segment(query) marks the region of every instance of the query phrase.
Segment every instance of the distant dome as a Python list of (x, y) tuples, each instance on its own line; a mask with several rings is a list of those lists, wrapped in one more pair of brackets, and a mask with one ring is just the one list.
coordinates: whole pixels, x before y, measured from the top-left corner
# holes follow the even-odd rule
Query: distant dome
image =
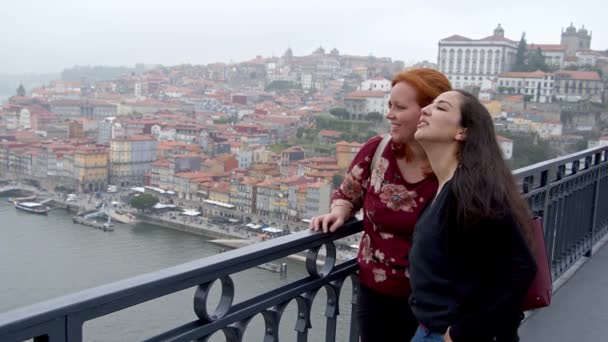
[(504, 37), (504, 29), (502, 28), (500, 22), (497, 27), (494, 30), (494, 36), (497, 36)]
[(579, 29), (578, 33), (580, 34), (584, 34), (585, 35), (589, 32), (585, 29), (584, 25)]
[(283, 56), (286, 57), (293, 57), (293, 52), (291, 48), (288, 48), (285, 52)]
[(572, 22), (571, 22), (569, 27), (566, 29), (566, 33), (569, 34), (576, 34), (576, 29), (573, 24)]
[(314, 55), (323, 55), (325, 54), (325, 50), (321, 47), (320, 47), (314, 51), (313, 54)]

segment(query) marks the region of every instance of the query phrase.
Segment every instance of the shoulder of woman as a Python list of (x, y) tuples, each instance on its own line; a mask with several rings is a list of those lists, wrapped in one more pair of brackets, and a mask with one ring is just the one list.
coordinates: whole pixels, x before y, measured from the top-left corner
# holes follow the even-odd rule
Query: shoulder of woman
[(373, 137), (364, 143), (362, 149), (367, 148), (377, 148), (380, 144), (384, 137), (384, 135), (378, 135)]
[(359, 154), (362, 155), (370, 156), (370, 158), (374, 155), (381, 142), (384, 137), (385, 136), (379, 135), (370, 139), (364, 143), (360, 150)]

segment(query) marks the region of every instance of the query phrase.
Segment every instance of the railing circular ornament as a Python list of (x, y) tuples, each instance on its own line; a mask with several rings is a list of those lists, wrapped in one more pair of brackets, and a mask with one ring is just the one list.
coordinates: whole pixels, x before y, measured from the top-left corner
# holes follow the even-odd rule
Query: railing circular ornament
[(230, 276), (225, 276), (218, 279), (221, 281), (222, 288), (220, 300), (217, 306), (213, 312), (209, 313), (207, 309), (207, 300), (212, 286), (216, 280), (199, 285), (195, 291), (194, 300), (194, 310), (199, 319), (208, 322), (212, 322), (225, 316), (231, 308), (234, 298), (234, 283)]
[[(306, 261), (306, 267), (308, 272), (311, 276), (319, 278), (328, 275), (333, 269), (335, 265), (336, 261), (336, 250), (335, 246), (333, 242), (329, 242), (322, 245), (314, 247), (308, 250)], [(322, 246), (325, 246), (326, 250), (325, 262), (320, 272), (317, 268), (317, 262), (320, 250)]]

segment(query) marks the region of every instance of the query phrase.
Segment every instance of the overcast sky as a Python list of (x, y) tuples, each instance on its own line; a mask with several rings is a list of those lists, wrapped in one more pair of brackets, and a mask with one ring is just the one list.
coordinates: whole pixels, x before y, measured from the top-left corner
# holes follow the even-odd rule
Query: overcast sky
[(572, 21), (578, 27), (583, 24), (593, 32), (592, 49), (608, 50), (608, 25), (606, 19), (608, 4), (606, 0), (579, 1), (495, 0), (485, 1), (351, 0), (214, 0), (20, 0), (16, 1), (4, 0), (0, 12), (0, 73), (53, 72), (75, 65), (120, 65), (131, 66), (136, 63), (158, 63), (169, 65), (183, 63), (202, 64), (220, 61), (241, 61), (257, 56), (279, 56), (291, 45), (295, 55), (308, 54), (321, 45), (328, 51), (335, 46), (343, 54), (386, 56), (409, 63), (426, 59), (436, 61), (437, 40), (454, 34), (478, 38), (490, 35), (497, 24), (501, 23), (508, 38), (518, 40), (524, 30), (530, 43), (559, 43), (561, 29)]

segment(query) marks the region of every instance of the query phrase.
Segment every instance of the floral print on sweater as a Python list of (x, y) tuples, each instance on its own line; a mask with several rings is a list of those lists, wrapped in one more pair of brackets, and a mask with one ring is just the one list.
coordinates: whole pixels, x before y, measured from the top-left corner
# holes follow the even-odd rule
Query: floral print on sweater
[(372, 158), (383, 137), (377, 136), (366, 142), (353, 160), (341, 185), (333, 194), (331, 202), (348, 201), (353, 208), (353, 213), (363, 208), (364, 214), (363, 222), (364, 232), (361, 240), (357, 259), (360, 267), (359, 278), (362, 284), (384, 294), (399, 296), (408, 296), (410, 292), (409, 281), (405, 274), (409, 264), (408, 257), (414, 226), (425, 204), (425, 199), (431, 198), (437, 190), (437, 181), (433, 174), (412, 185), (403, 179), (392, 150), (393, 146), (390, 142), (377, 160), (374, 170), (370, 170)]

